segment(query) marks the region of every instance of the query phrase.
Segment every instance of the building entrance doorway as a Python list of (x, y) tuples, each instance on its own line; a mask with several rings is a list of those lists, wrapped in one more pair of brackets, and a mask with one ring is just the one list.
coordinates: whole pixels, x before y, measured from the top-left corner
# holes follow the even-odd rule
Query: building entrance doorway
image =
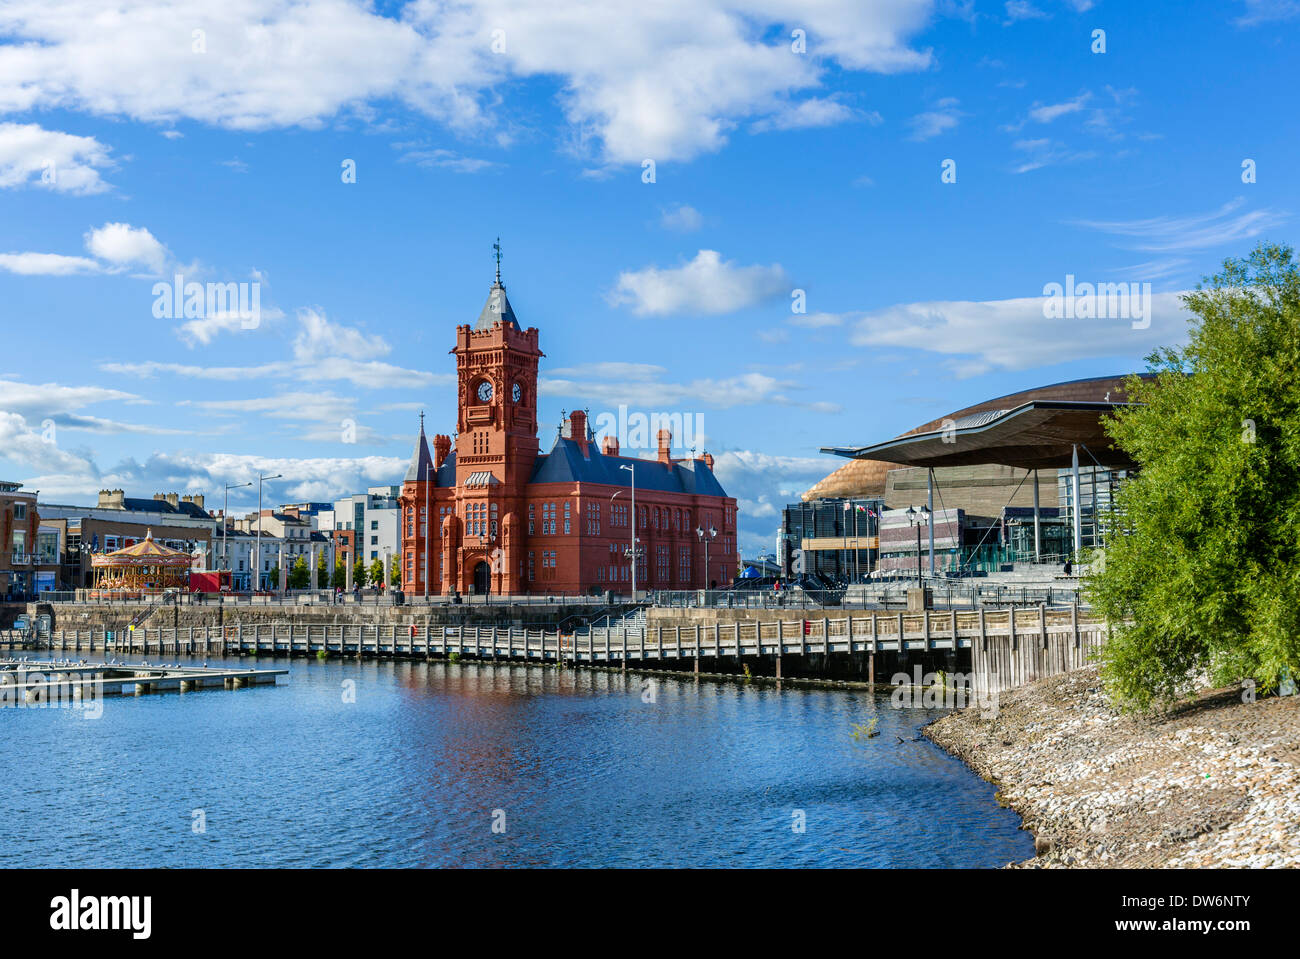
[(474, 567), (473, 578), (473, 593), (476, 595), (484, 595), (490, 593), (490, 565), (486, 562), (480, 562)]

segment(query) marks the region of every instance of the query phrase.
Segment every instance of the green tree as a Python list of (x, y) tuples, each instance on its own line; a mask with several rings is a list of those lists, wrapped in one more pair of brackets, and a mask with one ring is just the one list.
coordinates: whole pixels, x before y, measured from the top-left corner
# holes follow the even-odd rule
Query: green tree
[(363, 559), (357, 558), (353, 565), (353, 582), (356, 587), (365, 587), (367, 584), (367, 578), (366, 569)]
[(318, 558), (315, 580), (315, 586), (319, 589), (329, 588), (329, 572), (325, 553), (322, 551)]
[(279, 589), (279, 583), (280, 569), (278, 563), (272, 565), (268, 573), (266, 575), (265, 588), (273, 593)]
[(1107, 430), (1117, 446), (1131, 455), (1141, 470), (1118, 490), (1115, 509), (1107, 518), (1106, 553), (1095, 558), (1085, 586), (1094, 605), (1114, 627), (1102, 656), (1106, 684), (1129, 709), (1168, 704), (1190, 693), (1202, 675), (1218, 687), (1251, 678), (1266, 693), (1300, 668), (1300, 274), (1290, 248), (1261, 244), (1248, 259), (1226, 261), (1222, 271), (1182, 298), (1192, 315), (1187, 346), (1161, 349), (1147, 357), (1152, 379), (1129, 378), (1126, 388), (1131, 405), (1107, 420)]
[(400, 557), (395, 557), (392, 566), (390, 578), (390, 585), (396, 587), (402, 586), (402, 573)]
[(289, 572), (288, 577), (288, 587), (292, 589), (304, 589), (308, 587), (310, 576), (306, 558), (300, 555), (294, 563)]
[(379, 559), (375, 559), (368, 567), (368, 582), (377, 585), (382, 583), (384, 578), (384, 572), (383, 561)]
[(343, 589), (346, 583), (346, 572), (342, 557), (336, 557), (332, 579), (330, 584), (333, 589)]

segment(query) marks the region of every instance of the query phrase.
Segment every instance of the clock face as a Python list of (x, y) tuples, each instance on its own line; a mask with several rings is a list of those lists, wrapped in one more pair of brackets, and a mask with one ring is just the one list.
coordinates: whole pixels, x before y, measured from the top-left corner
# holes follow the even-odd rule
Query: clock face
[(521, 400), (522, 392), (520, 385), (516, 383), (513, 385), (512, 394), (513, 401), (517, 403)]
[(478, 386), (477, 395), (480, 401), (485, 402), (490, 401), (493, 395), (493, 390), (492, 386), (489, 382), (485, 381)]

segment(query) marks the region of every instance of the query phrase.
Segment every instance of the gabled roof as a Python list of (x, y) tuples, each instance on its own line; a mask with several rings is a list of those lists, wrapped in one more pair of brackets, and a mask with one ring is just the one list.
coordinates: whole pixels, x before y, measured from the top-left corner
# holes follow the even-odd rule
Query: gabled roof
[(494, 283), (489, 292), (486, 302), (474, 327), (474, 331), (483, 331), (490, 330), (497, 321), (519, 328), (517, 320), (507, 297), (505, 288), (499, 280)]
[[(594, 441), (588, 443), (585, 456), (578, 441), (558, 436), (550, 453), (538, 457), (529, 483), (579, 482), (630, 488), (634, 471), (637, 489), (723, 497), (727, 495), (712, 472), (702, 459), (677, 461), (668, 466), (653, 460), (604, 455)], [(622, 469), (623, 466), (631, 466), (633, 470)]]

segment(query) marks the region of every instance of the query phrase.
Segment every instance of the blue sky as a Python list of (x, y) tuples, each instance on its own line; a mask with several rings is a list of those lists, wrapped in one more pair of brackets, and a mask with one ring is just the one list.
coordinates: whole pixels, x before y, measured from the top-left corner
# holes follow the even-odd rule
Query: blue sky
[[(680, 413), (699, 423), (724, 485), (741, 501), (742, 549), (770, 549), (781, 506), (840, 464), (818, 447), (874, 442), (979, 400), (1044, 383), (1138, 369), (1152, 346), (1179, 341), (1186, 325), (1175, 295), (1263, 239), (1289, 242), (1300, 200), (1290, 167), (1296, 143), (1294, 52), (1300, 7), (1294, 0), (1131, 4), (1113, 0), (728, 2), (365, 4), (341, 2), (120, 3), (111, 18), (97, 4), (10, 0), (0, 11), (0, 475), (56, 501), (90, 502), (99, 488), (207, 493), (266, 471), (286, 474), (269, 495), (278, 502), (329, 498), (400, 479), (422, 408), (433, 432), (454, 426), (453, 326), (476, 319), (492, 278), (492, 241), (501, 236), (504, 278), (518, 318), (541, 329), (543, 448), (564, 409)], [(1151, 283), (1153, 321), (1045, 319), (1044, 285), (1077, 281)], [(156, 317), (154, 286), (179, 274), (199, 283), (258, 283), (261, 312), (255, 327), (228, 316)]]

